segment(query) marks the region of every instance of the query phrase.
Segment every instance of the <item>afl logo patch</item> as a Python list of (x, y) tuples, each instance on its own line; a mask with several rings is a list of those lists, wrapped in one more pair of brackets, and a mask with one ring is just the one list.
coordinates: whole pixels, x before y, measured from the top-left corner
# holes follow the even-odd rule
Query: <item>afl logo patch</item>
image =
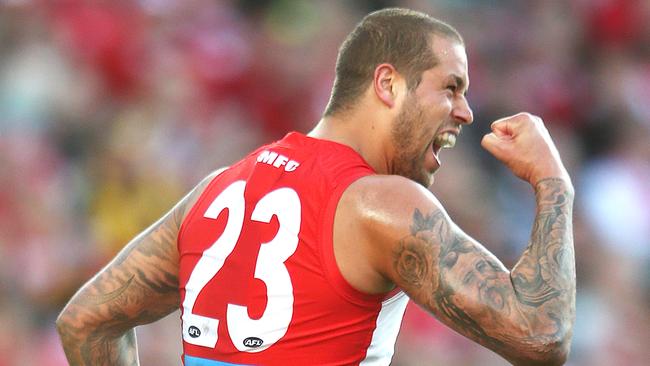
[(243, 340), (243, 345), (250, 348), (257, 348), (263, 345), (263, 340), (257, 337), (248, 337)]
[(188, 330), (188, 334), (193, 338), (198, 338), (201, 334), (201, 332), (199, 328), (195, 326), (190, 326)]

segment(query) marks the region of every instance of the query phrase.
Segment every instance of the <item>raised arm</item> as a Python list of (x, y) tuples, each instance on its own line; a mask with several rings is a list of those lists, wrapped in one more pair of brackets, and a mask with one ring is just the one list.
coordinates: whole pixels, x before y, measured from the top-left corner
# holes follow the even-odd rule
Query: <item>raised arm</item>
[(219, 172), (215, 172), (204, 180), (169, 212), (158, 221), (132, 240), (114, 259), (79, 290), (66, 305), (57, 319), (56, 324), (69, 365), (139, 365), (134, 327), (155, 321), (179, 308), (177, 235), (184, 216), (208, 183)]
[[(370, 268), (348, 266), (347, 259), (356, 257), (343, 252), (339, 257), (343, 273), (353, 286), (366, 291), (373, 291), (382, 287), (366, 285), (379, 278), (401, 287), (412, 299), (454, 330), (496, 352), (515, 365), (556, 365), (564, 363), (568, 353), (575, 313), (575, 275), (572, 224), (573, 187), (547, 131), (539, 119), (525, 113), (493, 123), (493, 132), (483, 142), (484, 147), (505, 163), (515, 174), (531, 183), (536, 194), (537, 212), (528, 247), (510, 272), (494, 255), (455, 225), (431, 192), (401, 177), (368, 177), (354, 183), (344, 195), (339, 206), (343, 218), (360, 217), (362, 234), (355, 233), (349, 237), (361, 238), (355, 246), (371, 263)], [(342, 240), (351, 233), (342, 231), (338, 237)]]
[(508, 271), (499, 260), (455, 225), (440, 206), (428, 210), (415, 208), (412, 215), (410, 234), (399, 240), (393, 251), (393, 261), (389, 276), (410, 295), (413, 300), (432, 312), (440, 320), (460, 333), (498, 353), (516, 365), (552, 365), (564, 363), (568, 352), (575, 310), (575, 277), (571, 222), (572, 190), (565, 180), (550, 178), (539, 182), (536, 187), (537, 213), (528, 247), (512, 270)]

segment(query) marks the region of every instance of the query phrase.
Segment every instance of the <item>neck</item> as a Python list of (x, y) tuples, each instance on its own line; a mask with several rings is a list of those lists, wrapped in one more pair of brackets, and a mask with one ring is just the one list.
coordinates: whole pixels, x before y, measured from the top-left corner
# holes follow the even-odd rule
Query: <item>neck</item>
[(389, 164), (387, 146), (386, 142), (390, 137), (386, 130), (388, 124), (379, 122), (372, 116), (367, 116), (362, 113), (349, 112), (342, 116), (324, 116), (307, 136), (332, 141), (349, 146), (362, 156), (367, 163), (379, 174), (387, 174), (389, 171)]

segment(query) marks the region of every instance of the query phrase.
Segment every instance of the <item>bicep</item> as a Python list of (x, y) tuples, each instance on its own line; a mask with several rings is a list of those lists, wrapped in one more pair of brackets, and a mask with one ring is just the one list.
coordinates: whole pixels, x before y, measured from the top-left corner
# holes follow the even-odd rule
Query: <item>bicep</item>
[[(541, 240), (534, 229), (531, 243), (511, 273), (494, 255), (456, 226), (430, 191), (398, 177), (377, 177), (363, 180), (354, 191), (357, 201), (352, 201), (363, 224), (361, 246), (367, 249), (374, 271), (405, 291), (411, 299), (430, 312), (450, 328), (498, 353), (515, 364), (544, 364), (561, 360), (566, 343), (563, 322), (571, 320), (565, 308), (570, 308), (570, 293), (552, 280), (558, 276), (551, 271), (560, 265), (553, 267), (546, 263), (562, 261), (562, 255), (550, 259), (547, 252), (559, 253), (555, 238), (563, 232), (561, 223), (555, 224), (557, 233)], [(558, 208), (552, 205), (545, 210), (560, 216)], [(538, 247), (540, 240), (549, 241), (548, 249)], [(538, 220), (546, 220), (546, 215), (538, 213)], [(561, 302), (562, 291), (568, 294), (565, 301)], [(552, 197), (551, 202), (566, 202)], [(535, 226), (550, 226), (543, 221)], [(546, 250), (541, 257), (535, 253)]]
[(416, 302), (432, 313), (445, 324), (462, 334), (492, 349), (498, 350), (504, 346), (504, 340), (512, 330), (513, 318), (520, 319), (509, 272), (498, 259), (480, 244), (461, 231), (451, 220), (441, 208), (433, 206), (429, 210), (424, 212), (417, 208), (413, 211), (409, 233), (395, 243), (392, 252), (392, 265), (389, 271), (391, 279), (406, 292)]
[(372, 245), (383, 254), (375, 256), (381, 260), (376, 266), (382, 275), (406, 292), (412, 300), (431, 313), (442, 322), (459, 333), (501, 354), (507, 354), (513, 338), (525, 339), (529, 320), (522, 315), (521, 306), (517, 301), (508, 269), (486, 248), (466, 234), (453, 222), (433, 195), (424, 189), (409, 190), (397, 185), (395, 189), (384, 191), (379, 197), (393, 197), (389, 202), (383, 198), (372, 216), (382, 218), (381, 223), (373, 219), (370, 231)]

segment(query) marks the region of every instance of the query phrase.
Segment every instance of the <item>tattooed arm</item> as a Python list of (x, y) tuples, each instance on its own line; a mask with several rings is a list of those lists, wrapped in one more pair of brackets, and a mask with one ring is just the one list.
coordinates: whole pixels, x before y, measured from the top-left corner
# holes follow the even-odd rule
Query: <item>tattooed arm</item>
[(64, 308), (57, 320), (57, 328), (70, 365), (139, 365), (134, 326), (150, 323), (167, 315), (179, 307), (177, 235), (184, 216), (208, 184), (219, 172), (215, 172), (204, 180), (166, 215), (131, 241), (113, 260), (78, 291)]
[(564, 363), (568, 350), (575, 310), (575, 275), (571, 220), (573, 195), (571, 186), (561, 179), (545, 179), (536, 185), (537, 214), (528, 247), (510, 273), (502, 263), (482, 246), (464, 233), (454, 224), (440, 206), (423, 211), (415, 207), (409, 234), (400, 240), (394, 250), (392, 278), (418, 303), (433, 313), (443, 322), (462, 334), (500, 354), (513, 363), (524, 365)]
[(564, 363), (568, 353), (575, 313), (575, 276), (572, 225), (573, 186), (543, 125), (531, 115), (523, 114), (495, 122), (494, 132), (483, 145), (507, 165), (518, 176), (530, 182), (536, 193), (537, 212), (528, 246), (511, 272), (489, 251), (462, 231), (449, 217), (431, 192), (402, 177), (390, 176), (373, 176), (363, 178), (351, 185), (340, 199), (335, 223), (335, 252), (341, 272), (351, 285), (362, 291), (372, 293), (387, 291), (393, 283), (403, 289), (412, 299), (454, 330), (496, 352), (515, 365), (554, 365)]

